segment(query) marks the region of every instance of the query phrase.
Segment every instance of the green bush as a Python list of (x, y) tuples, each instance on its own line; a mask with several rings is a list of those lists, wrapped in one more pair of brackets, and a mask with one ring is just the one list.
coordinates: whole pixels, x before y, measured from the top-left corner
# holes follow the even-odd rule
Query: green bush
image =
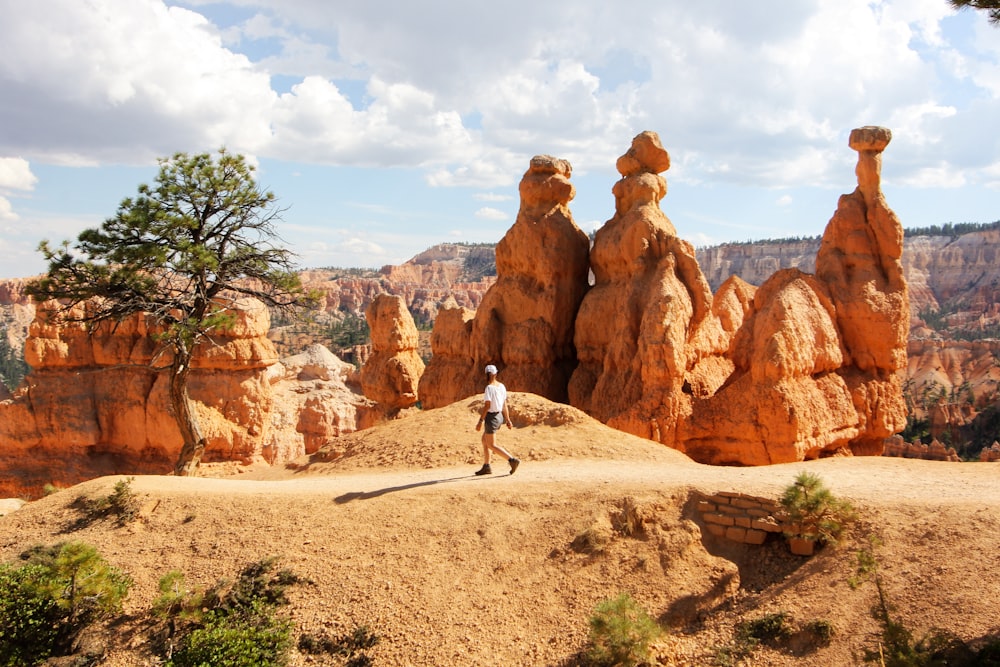
[(166, 663), (166, 667), (279, 667), (287, 664), (289, 651), (291, 647), (291, 620), (274, 617), (272, 609), (262, 604), (237, 613), (229, 613), (217, 610), (206, 613), (203, 626), (190, 632), (170, 660)]
[(72, 542), (48, 547), (35, 547), (24, 555), (26, 563), (18, 567), (8, 565), (0, 566), (0, 667), (18, 667), (37, 664), (50, 656), (65, 654), (78, 633), (91, 622), (119, 614), (132, 581), (120, 571), (112, 567), (89, 545)]
[(789, 537), (802, 537), (823, 543), (836, 544), (847, 523), (853, 520), (855, 516), (854, 509), (848, 501), (837, 499), (823, 484), (817, 475), (803, 471), (796, 478), (792, 485), (786, 488), (780, 500), (796, 529), (785, 534)]
[(181, 572), (171, 571), (160, 580), (160, 596), (154, 603), (153, 612), (168, 622), (167, 637), (161, 648), (169, 658), (166, 667), (279, 667), (286, 664), (291, 647), (292, 622), (276, 615), (278, 607), (287, 604), (286, 591), (288, 586), (302, 581), (288, 570), (274, 571), (276, 559), (271, 558), (256, 562), (244, 568), (235, 582), (220, 581), (208, 591), (188, 590)]
[(139, 498), (131, 487), (134, 477), (117, 481), (111, 494), (94, 499), (83, 497), (78, 498), (75, 502), (75, 507), (85, 515), (76, 524), (76, 528), (81, 528), (101, 518), (113, 516), (119, 525), (125, 525), (137, 519), (141, 508)]
[(804, 626), (804, 630), (814, 637), (818, 644), (825, 646), (829, 645), (835, 633), (834, 625), (826, 620), (815, 620), (808, 623)]
[(742, 622), (738, 624), (736, 633), (737, 641), (750, 647), (754, 647), (761, 643), (774, 644), (786, 640), (793, 632), (788, 623), (789, 619), (788, 614), (784, 612), (777, 612), (760, 618)]
[(586, 656), (590, 663), (596, 666), (616, 666), (629, 667), (641, 664), (650, 657), (650, 644), (661, 635), (662, 631), (656, 621), (648, 615), (628, 593), (623, 593), (616, 597), (603, 601), (596, 606), (594, 613), (590, 619), (590, 638)]
[(17, 568), (4, 565), (0, 567), (0, 667), (16, 667), (35, 664), (51, 656), (65, 640), (67, 629), (64, 625), (65, 614), (48, 593), (43, 583), (47, 573), (43, 567), (27, 565)]

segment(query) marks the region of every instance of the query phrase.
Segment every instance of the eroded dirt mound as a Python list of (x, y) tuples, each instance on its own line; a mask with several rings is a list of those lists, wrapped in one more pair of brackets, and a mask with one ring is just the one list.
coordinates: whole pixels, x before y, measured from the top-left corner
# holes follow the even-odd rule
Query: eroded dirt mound
[[(475, 427), (482, 404), (481, 398), (470, 398), (439, 409), (408, 412), (403, 418), (382, 423), (377, 427), (342, 436), (312, 455), (293, 461), (284, 467), (265, 470), (253, 475), (257, 479), (280, 479), (290, 474), (326, 474), (366, 469), (391, 469), (437, 468), (466, 464), (472, 466), (482, 463), (481, 432), (476, 432)], [(509, 401), (513, 429), (503, 428), (497, 437), (498, 443), (526, 463), (566, 458), (649, 461), (663, 463), (692, 463), (686, 456), (663, 445), (614, 430), (570, 406), (553, 402), (534, 394), (511, 391)]]

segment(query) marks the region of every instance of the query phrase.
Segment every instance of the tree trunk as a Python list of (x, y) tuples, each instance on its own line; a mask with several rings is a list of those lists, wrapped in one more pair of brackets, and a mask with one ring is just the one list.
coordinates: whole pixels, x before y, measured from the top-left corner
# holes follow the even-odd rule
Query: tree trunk
[(175, 476), (190, 476), (199, 465), (206, 444), (188, 395), (187, 384), (191, 354), (186, 351), (176, 350), (174, 360), (171, 366), (170, 389), (171, 402), (176, 420), (182, 436), (183, 444), (174, 469)]

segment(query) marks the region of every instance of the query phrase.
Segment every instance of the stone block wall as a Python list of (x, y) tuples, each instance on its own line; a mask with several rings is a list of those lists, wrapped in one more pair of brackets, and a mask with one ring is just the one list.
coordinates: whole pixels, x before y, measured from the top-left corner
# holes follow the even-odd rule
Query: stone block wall
[(715, 536), (740, 543), (759, 545), (764, 543), (769, 534), (775, 533), (779, 534), (792, 529), (785, 512), (779, 503), (771, 499), (752, 496), (736, 492), (718, 492), (697, 501), (696, 510), (700, 516), (707, 531)]

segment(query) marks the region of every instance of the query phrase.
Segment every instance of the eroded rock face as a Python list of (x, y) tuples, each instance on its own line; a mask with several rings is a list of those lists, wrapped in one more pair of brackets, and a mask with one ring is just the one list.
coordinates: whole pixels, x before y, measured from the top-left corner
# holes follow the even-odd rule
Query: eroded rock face
[(361, 384), (365, 396), (380, 405), (387, 414), (415, 405), (418, 401), (418, 384), (425, 365), (418, 353), (419, 336), (415, 323), (402, 297), (382, 293), (375, 299), (365, 313), (371, 334), (372, 352), (361, 371)]
[(616, 214), (597, 234), (591, 257), (596, 283), (584, 300), (576, 323), (576, 342), (580, 364), (570, 383), (570, 402), (611, 426), (670, 445), (705, 463), (753, 465), (795, 461), (832, 454), (881, 454), (884, 439), (905, 427), (905, 411), (898, 371), (905, 367), (909, 304), (901, 263), (902, 227), (885, 202), (879, 187), (880, 156), (891, 135), (883, 128), (862, 128), (851, 133), (850, 146), (859, 152), (858, 189), (842, 198), (821, 243), (815, 276), (793, 268), (777, 272), (756, 289), (737, 279), (729, 279), (713, 297), (689, 245), (676, 238), (673, 226), (658, 207), (667, 185), (656, 172), (670, 165), (655, 133), (641, 133), (617, 164), (623, 177), (615, 186)]
[[(481, 391), (484, 384), (483, 368), (489, 363), (499, 367), (508, 390), (534, 393), (556, 401), (566, 402), (568, 378), (577, 364), (573, 341), (576, 313), (587, 287), (589, 239), (574, 223), (568, 204), (576, 193), (570, 179), (572, 169), (567, 161), (543, 155), (533, 157), (519, 187), (521, 204), (516, 221), (498, 245), (496, 251), (497, 281), (487, 292), (475, 314), (468, 337), (468, 347), (461, 360), (455, 355), (447, 355), (440, 361), (432, 338), (433, 356), (428, 369), (429, 378), (421, 384), (421, 396), (427, 400), (426, 406), (440, 405), (448, 397), (462, 398)], [(452, 316), (443, 323), (440, 336), (436, 324), (434, 334), (440, 344), (457, 350), (463, 348), (465, 333)], [(447, 329), (462, 339), (446, 343), (440, 340)], [(440, 363), (449, 367), (450, 372), (441, 372), (435, 367)]]
[[(667, 190), (665, 179), (657, 173), (669, 167), (669, 155), (654, 132), (644, 132), (635, 138), (629, 151), (617, 161), (622, 178), (613, 187), (616, 214), (596, 234), (590, 260), (596, 283), (585, 296), (576, 321), (575, 340), (579, 364), (569, 383), (569, 402), (613, 427), (670, 444), (677, 442), (674, 432), (679, 420), (690, 414), (693, 397), (685, 376), (700, 360), (726, 350), (729, 336), (712, 310), (712, 294), (696, 262), (693, 247), (677, 237), (675, 229), (658, 205)], [(720, 365), (714, 373), (700, 373), (700, 391), (713, 391)]]
[(273, 402), (270, 417), (271, 428), (261, 455), (268, 464), (282, 463), (306, 454), (311, 454), (341, 435), (370, 427), (381, 417), (382, 413), (377, 404), (360, 394), (358, 373), (354, 366), (341, 360), (323, 345), (315, 344), (298, 354), (287, 357), (268, 367), (266, 377), (272, 388)]
[(439, 312), (431, 337), (432, 358), (421, 377), (418, 388), (422, 407), (429, 409), (444, 407), (478, 392), (480, 388), (474, 385), (470, 377), (470, 370), (473, 366), (471, 350), (471, 336), (475, 311), (459, 306), (452, 301), (444, 306)]
[[(101, 327), (91, 335), (79, 324), (53, 322), (53, 311), (43, 305), (39, 307), (25, 347), (25, 357), (32, 369), (23, 386), (0, 407), (0, 496), (37, 496), (45, 484), (69, 485), (104, 474), (163, 473), (171, 471), (183, 441), (170, 409), (167, 374), (152, 369), (170, 364), (168, 356), (160, 355), (147, 320), (141, 315), (122, 322), (117, 328)], [(286, 434), (282, 414), (274, 405), (288, 403), (284, 393), (303, 394), (302, 385), (289, 390), (287, 378), (267, 374), (277, 361), (274, 348), (266, 336), (269, 326), (269, 311), (257, 301), (243, 299), (233, 305), (234, 325), (228, 331), (213, 336), (215, 345), (197, 350), (189, 380), (189, 393), (208, 444), (202, 460), (207, 464), (224, 461), (279, 463), (303, 454), (308, 447), (323, 444)], [(353, 431), (364, 402), (362, 398), (341, 411), (350, 415), (349, 419), (332, 418), (339, 405), (333, 400), (316, 408), (327, 422), (338, 422), (338, 429)], [(301, 425), (301, 417), (295, 416), (295, 426)]]

